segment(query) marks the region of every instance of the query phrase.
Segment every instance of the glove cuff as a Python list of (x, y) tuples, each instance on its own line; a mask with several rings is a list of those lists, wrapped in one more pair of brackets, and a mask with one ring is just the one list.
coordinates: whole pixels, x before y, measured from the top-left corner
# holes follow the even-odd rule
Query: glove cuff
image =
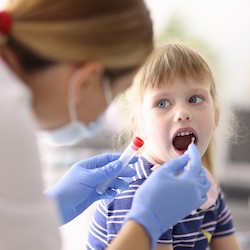
[(160, 223), (155, 215), (146, 207), (142, 204), (135, 204), (137, 205), (133, 205), (132, 209), (130, 211), (126, 216), (125, 220), (131, 219), (135, 221), (144, 227), (151, 239), (151, 248), (152, 250), (155, 249), (156, 243), (162, 233), (160, 227)]

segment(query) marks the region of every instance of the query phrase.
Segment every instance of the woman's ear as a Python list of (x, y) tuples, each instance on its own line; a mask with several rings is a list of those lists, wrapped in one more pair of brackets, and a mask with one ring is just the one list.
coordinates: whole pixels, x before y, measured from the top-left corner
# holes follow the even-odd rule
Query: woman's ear
[(77, 75), (78, 74), (75, 85), (74, 93), (76, 98), (75, 99), (77, 103), (79, 102), (82, 97), (81, 96), (82, 93), (87, 94), (90, 92), (88, 90), (96, 87), (101, 84), (100, 83), (102, 79), (103, 75), (104, 67), (99, 61), (91, 61), (86, 63), (85, 63), (77, 69), (78, 71)]

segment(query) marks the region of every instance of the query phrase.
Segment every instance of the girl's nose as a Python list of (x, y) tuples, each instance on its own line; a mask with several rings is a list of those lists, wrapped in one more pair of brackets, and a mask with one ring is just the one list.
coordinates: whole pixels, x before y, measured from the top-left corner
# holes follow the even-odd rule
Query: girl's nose
[(192, 120), (192, 116), (191, 113), (186, 110), (187, 111), (180, 111), (176, 113), (175, 117), (175, 121), (178, 122), (190, 121)]

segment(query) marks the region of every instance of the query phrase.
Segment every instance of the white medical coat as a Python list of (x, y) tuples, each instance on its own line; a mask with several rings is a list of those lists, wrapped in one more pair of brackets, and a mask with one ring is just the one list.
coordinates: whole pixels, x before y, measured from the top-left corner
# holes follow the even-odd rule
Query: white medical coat
[(0, 250), (59, 250), (61, 246), (60, 234), (58, 229), (59, 221), (54, 202), (43, 196), (43, 186), (41, 166), (39, 158), (35, 133), (36, 127), (36, 121), (32, 109), (32, 98), (31, 93), (27, 87), (14, 75), (0, 57)]

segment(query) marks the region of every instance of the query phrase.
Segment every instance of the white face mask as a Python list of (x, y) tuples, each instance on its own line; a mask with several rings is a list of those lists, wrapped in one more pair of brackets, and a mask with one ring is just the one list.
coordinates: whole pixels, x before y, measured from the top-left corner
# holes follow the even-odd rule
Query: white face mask
[[(67, 146), (72, 145), (78, 142), (83, 139), (91, 137), (97, 134), (104, 127), (105, 119), (105, 113), (103, 113), (94, 121), (87, 124), (78, 120), (77, 117), (76, 103), (73, 92), (75, 83), (79, 76), (79, 72), (76, 72), (71, 78), (69, 83), (68, 96), (68, 109), (71, 121), (67, 124), (61, 127), (55, 129), (43, 131), (39, 132), (38, 134), (50, 143), (59, 146)], [(104, 78), (102, 82), (105, 98), (108, 107), (112, 101), (112, 93), (110, 83), (108, 78)]]

